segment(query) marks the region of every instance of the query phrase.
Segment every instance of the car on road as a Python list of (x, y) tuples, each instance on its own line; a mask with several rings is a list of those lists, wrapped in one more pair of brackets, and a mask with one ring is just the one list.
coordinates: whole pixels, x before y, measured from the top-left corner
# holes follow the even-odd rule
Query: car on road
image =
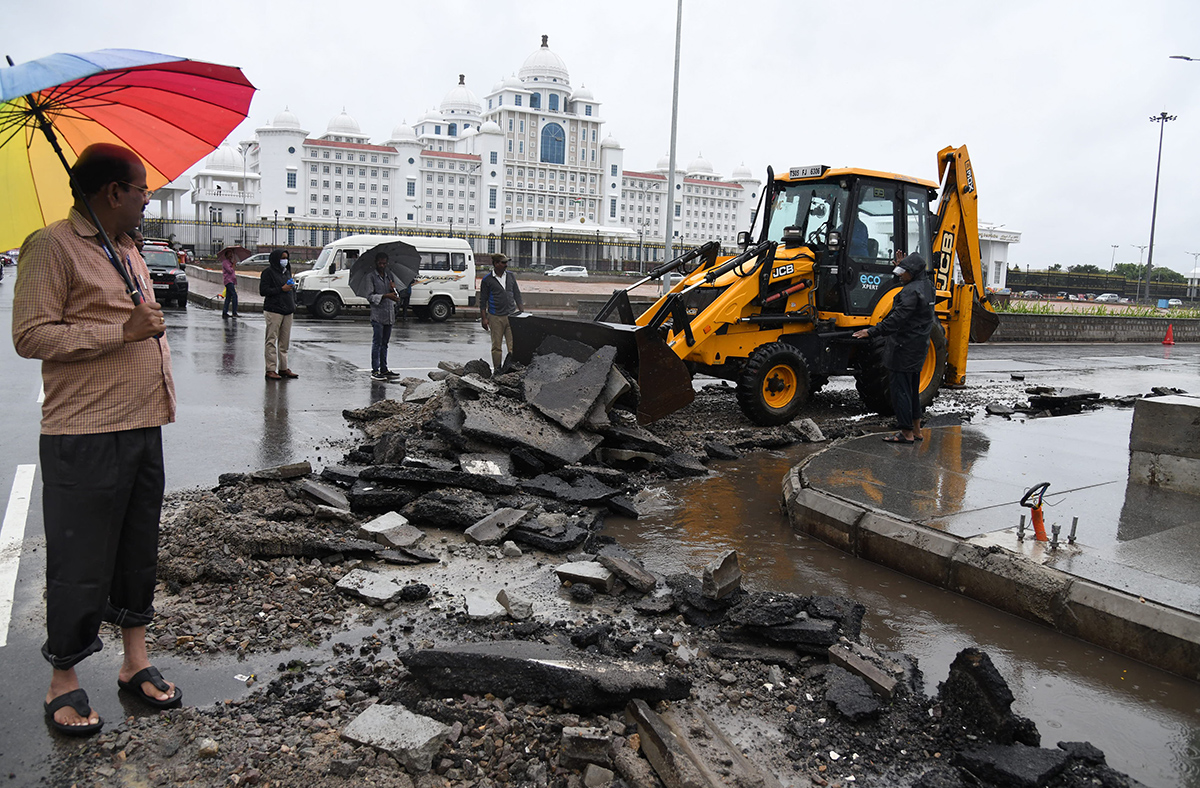
[(588, 277), (588, 270), (583, 266), (563, 265), (546, 271), (545, 276), (562, 277)]
[(1025, 298), (1040, 298), (1041, 296), (1040, 292), (1035, 290), (1025, 290), (1020, 295)]
[(148, 243), (143, 247), (142, 256), (146, 263), (152, 279), (155, 300), (165, 306), (173, 302), (181, 308), (186, 308), (189, 288), (188, 279), (177, 252), (166, 245)]
[(239, 267), (262, 266), (264, 267), (269, 265), (269, 253), (259, 253), (251, 256), (238, 264)]
[(668, 288), (673, 288), (684, 279), (684, 275), (676, 272), (672, 272), (666, 275), (666, 280)]
[(1119, 295), (1115, 293), (1103, 293), (1095, 297), (1095, 302), (1108, 303), (1117, 303), (1121, 300)]
[(1183, 304), (1182, 300), (1177, 298), (1173, 298), (1168, 300), (1167, 304), (1168, 308), (1182, 308)]

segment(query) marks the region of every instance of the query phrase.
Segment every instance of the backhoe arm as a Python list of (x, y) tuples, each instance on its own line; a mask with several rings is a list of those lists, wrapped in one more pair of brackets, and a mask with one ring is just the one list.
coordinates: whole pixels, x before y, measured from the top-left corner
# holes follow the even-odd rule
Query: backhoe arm
[(973, 171), (966, 146), (944, 148), (938, 155), (939, 177), (942, 187), (933, 237), (936, 249), (934, 256), (935, 287), (940, 291), (949, 291), (953, 276), (955, 252), (962, 267), (961, 275), (964, 282), (973, 286), (977, 300), (984, 301), (986, 294), (984, 288), (985, 278), (981, 268), (977, 205), (978, 196)]

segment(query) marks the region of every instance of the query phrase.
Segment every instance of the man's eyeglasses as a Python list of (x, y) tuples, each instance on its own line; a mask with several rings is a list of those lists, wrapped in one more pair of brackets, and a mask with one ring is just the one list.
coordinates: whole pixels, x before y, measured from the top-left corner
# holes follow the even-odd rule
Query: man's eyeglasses
[(143, 187), (127, 182), (118, 182), (118, 183), (131, 189), (136, 189), (143, 193), (143, 199), (148, 200), (153, 192), (148, 187)]

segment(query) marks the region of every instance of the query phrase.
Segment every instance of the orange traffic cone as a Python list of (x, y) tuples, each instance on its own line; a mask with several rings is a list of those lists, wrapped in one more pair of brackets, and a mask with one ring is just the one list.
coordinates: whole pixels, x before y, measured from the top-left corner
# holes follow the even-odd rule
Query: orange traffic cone
[(1175, 343), (1173, 337), (1173, 324), (1169, 324), (1164, 340), (1162, 342), (1163, 345), (1174, 345)]

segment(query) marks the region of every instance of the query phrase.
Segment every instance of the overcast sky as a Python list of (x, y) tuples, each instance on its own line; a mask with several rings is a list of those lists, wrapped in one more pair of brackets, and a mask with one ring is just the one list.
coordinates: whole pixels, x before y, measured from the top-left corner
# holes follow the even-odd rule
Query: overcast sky
[[(1179, 117), (1165, 128), (1154, 263), (1187, 273), (1200, 253), (1200, 63), (1168, 59), (1176, 53), (1200, 58), (1200, 4), (1196, 0), (951, 2), (946, 0), (808, 2), (804, 0), (684, 0), (677, 158), (683, 167), (701, 153), (726, 177), (743, 162), (756, 173), (805, 164), (867, 167), (937, 180), (935, 152), (948, 145), (969, 145), (980, 194), (980, 218), (1023, 233), (1009, 262), (1034, 267), (1111, 262), (1136, 262), (1149, 240), (1159, 126), (1149, 118), (1164, 110)], [(135, 48), (240, 66), (258, 89), (248, 118), (230, 140), (245, 139), (287, 106), (316, 137), (344, 107), (375, 143), (386, 139), (395, 125), (437, 107), (461, 74), (480, 100), (501, 77), (515, 73), (547, 33), (550, 48), (565, 61), (573, 87), (587, 86), (600, 104), (606, 132), (622, 143), (626, 169), (649, 170), (669, 150), (676, 3), (671, 0), (618, 0), (580, 5), (547, 0), (466, 0), (416, 3), (391, 0), (167, 3), (144, 0), (7, 2), (3, 51), (19, 63), (59, 51)]]

